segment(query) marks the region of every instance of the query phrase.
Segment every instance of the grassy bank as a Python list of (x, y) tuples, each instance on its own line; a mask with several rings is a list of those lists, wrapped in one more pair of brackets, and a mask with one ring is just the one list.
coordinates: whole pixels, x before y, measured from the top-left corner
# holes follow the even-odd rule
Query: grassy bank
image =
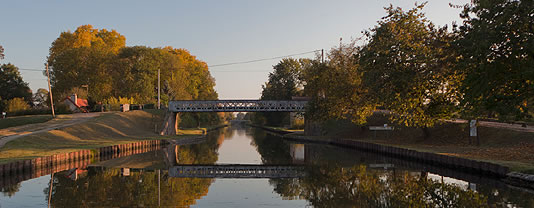
[(534, 174), (534, 133), (522, 132), (506, 129), (486, 127), (479, 127), (478, 132), (480, 140), (480, 145), (476, 145), (476, 139), (472, 138), (470, 143), (468, 128), (467, 124), (453, 123), (444, 123), (428, 129), (429, 136), (426, 137), (422, 129), (396, 126), (394, 131), (387, 132), (383, 131), (374, 132), (369, 130), (368, 126), (380, 126), (386, 123), (389, 123), (383, 115), (375, 115), (369, 119), (367, 126), (356, 126), (347, 121), (331, 121), (326, 123), (324, 132), (326, 136), (318, 137), (323, 139), (340, 138), (350, 139), (411, 149), (419, 151), (436, 153), (489, 162), (502, 165), (509, 167), (511, 171)]
[(29, 116), (25, 116), (9, 117), (4, 119), (0, 119), (0, 129), (8, 128), (11, 127), (24, 125), (28, 124), (41, 123), (48, 121), (52, 119), (52, 115), (27, 115)]
[[(158, 139), (185, 137), (189, 135), (195, 135), (202, 134), (203, 130), (196, 129), (181, 131), (179, 136), (159, 136), (155, 130), (162, 124), (164, 112), (159, 110), (147, 110), (143, 111), (135, 111), (120, 113), (109, 113), (92, 119), (84, 123), (50, 131), (31, 135), (19, 138), (6, 144), (0, 151), (0, 163), (7, 163), (15, 160), (26, 159), (86, 149), (91, 149), (100, 147), (133, 142), (141, 140)], [(210, 130), (207, 127), (204, 131)]]

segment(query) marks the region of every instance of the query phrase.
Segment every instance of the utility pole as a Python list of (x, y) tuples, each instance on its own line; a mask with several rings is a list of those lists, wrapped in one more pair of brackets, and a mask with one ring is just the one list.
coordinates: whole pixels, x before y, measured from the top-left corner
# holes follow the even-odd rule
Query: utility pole
[(50, 81), (50, 77), (48, 63), (46, 65), (46, 69), (48, 80), (49, 95), (50, 99), (52, 114), (53, 118), (55, 118), (55, 113), (54, 109), (52, 93)]
[(321, 49), (321, 63), (324, 63), (324, 49)]
[(160, 109), (160, 70), (158, 67), (158, 100), (157, 109)]

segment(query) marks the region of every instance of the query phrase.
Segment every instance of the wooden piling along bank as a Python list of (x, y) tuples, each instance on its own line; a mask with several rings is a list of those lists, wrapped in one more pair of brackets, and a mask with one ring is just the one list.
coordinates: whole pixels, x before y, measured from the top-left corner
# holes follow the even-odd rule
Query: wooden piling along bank
[(75, 168), (85, 168), (92, 163), (137, 154), (158, 150), (162, 148), (169, 143), (164, 140), (146, 140), (138, 142), (126, 144), (122, 144), (104, 147), (88, 150), (82, 150), (74, 152), (58, 154), (50, 156), (41, 157), (27, 160), (22, 160), (0, 165), (0, 187), (16, 184), (23, 181), (49, 174)]

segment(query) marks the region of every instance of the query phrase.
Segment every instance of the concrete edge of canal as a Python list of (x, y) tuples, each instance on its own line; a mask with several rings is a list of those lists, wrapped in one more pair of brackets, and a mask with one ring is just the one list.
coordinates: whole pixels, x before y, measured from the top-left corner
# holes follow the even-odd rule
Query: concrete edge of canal
[[(457, 172), (464, 172), (470, 174), (481, 175), (487, 177), (496, 178), (510, 185), (534, 190), (534, 175), (515, 172), (510, 172), (508, 167), (492, 163), (480, 161), (458, 157), (419, 151), (396, 147), (366, 142), (344, 139), (315, 139), (312, 137), (300, 135), (288, 131), (250, 124), (251, 126), (263, 129), (283, 138), (289, 140), (332, 145), (355, 149), (382, 154), (392, 157), (399, 158), (396, 162), (400, 162), (408, 160), (412, 162), (419, 163), (418, 167), (427, 170), (434, 170), (439, 169), (439, 172), (448, 173), (447, 175), (456, 175), (451, 173), (452, 171)], [(460, 178), (470, 178), (464, 176)]]

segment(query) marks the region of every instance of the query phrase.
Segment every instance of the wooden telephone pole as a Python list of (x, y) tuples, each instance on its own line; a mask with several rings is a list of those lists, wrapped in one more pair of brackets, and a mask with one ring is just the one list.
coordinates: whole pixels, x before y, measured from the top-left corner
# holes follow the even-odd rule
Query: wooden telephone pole
[(52, 115), (55, 119), (55, 113), (54, 109), (52, 93), (51, 89), (50, 78), (48, 63), (46, 65), (46, 69), (48, 80), (48, 84), (50, 100), (52, 113)]
[(158, 67), (158, 96), (157, 105), (157, 109), (160, 109), (161, 104), (160, 101), (160, 70)]

